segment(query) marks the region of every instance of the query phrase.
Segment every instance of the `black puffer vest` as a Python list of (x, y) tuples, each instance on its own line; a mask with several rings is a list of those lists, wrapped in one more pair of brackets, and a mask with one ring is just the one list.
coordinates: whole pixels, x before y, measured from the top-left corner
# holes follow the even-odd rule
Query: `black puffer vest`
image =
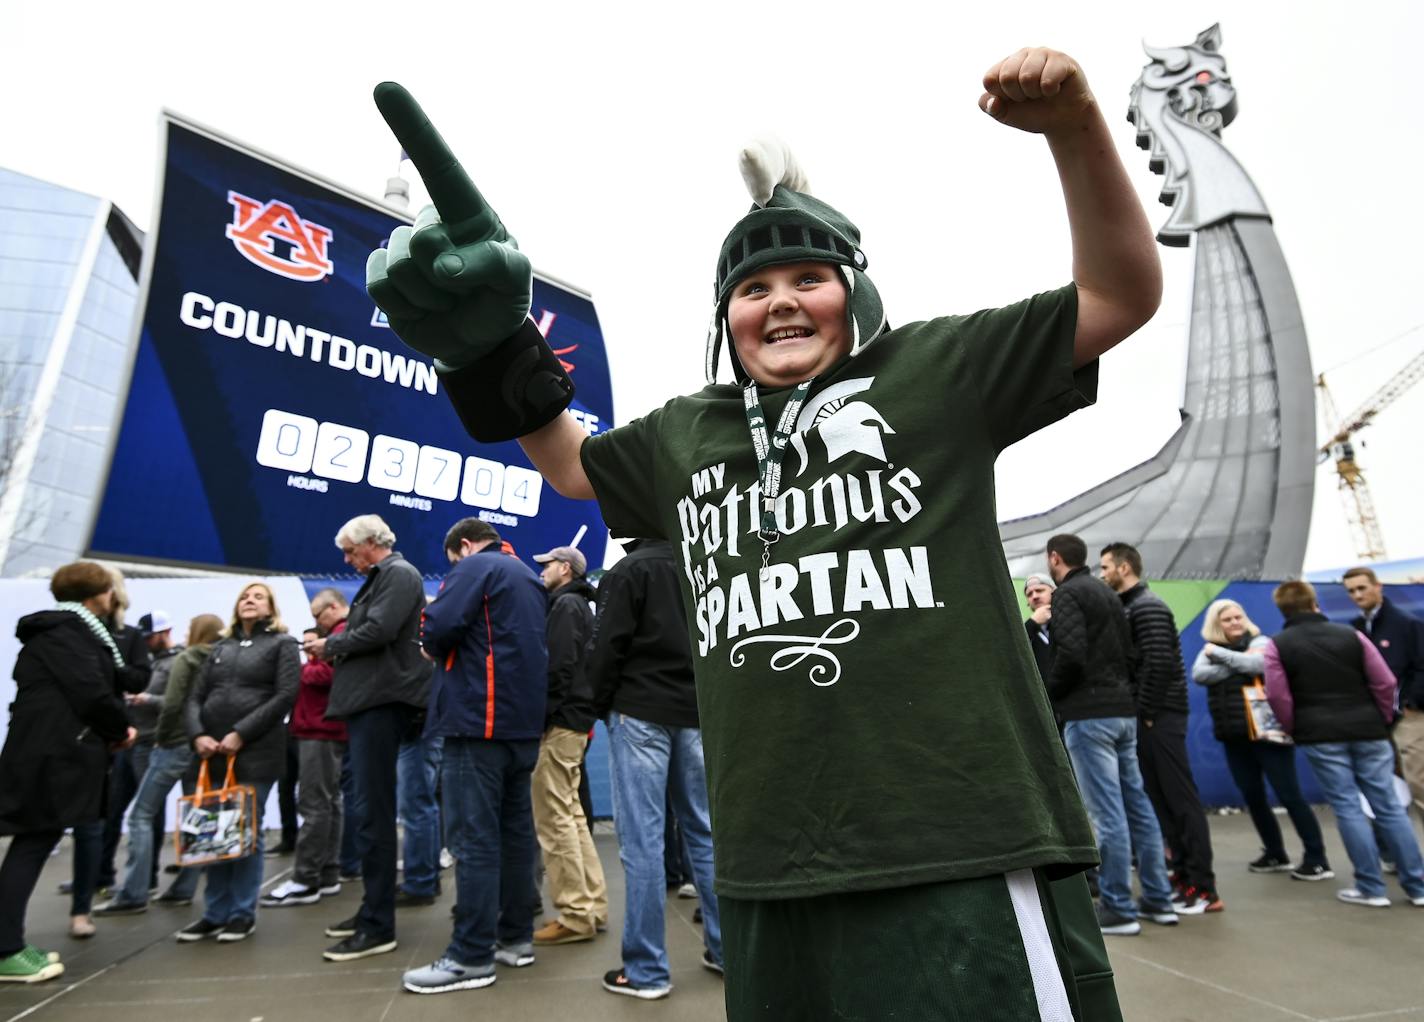
[[(1206, 686), (1208, 707), (1213, 723), (1213, 735), (1218, 741), (1248, 742), (1250, 738), (1243, 688), (1254, 684), (1258, 676), (1237, 673), (1223, 680)], [(1246, 653), (1254, 636), (1247, 634), (1234, 643), (1224, 644), (1223, 648)]]
[(1364, 655), (1357, 632), (1348, 626), (1332, 623), (1321, 613), (1306, 613), (1287, 617), (1283, 631), (1273, 639), (1288, 680), (1294, 704), (1293, 738), (1299, 744), (1374, 740), (1388, 738), (1388, 731), (1371, 692), (1364, 668)]

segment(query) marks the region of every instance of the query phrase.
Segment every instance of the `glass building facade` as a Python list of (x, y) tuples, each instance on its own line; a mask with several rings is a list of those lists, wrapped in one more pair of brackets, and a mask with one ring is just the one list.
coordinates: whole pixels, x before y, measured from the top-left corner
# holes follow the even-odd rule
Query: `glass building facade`
[(42, 574), (78, 556), (84, 547), (100, 491), (130, 362), (142, 235), (112, 203), (0, 168), (0, 577)]

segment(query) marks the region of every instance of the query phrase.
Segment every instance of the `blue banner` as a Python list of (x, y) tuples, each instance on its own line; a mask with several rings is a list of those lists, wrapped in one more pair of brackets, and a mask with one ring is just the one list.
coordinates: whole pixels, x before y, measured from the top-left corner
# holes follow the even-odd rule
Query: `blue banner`
[[(544, 484), (515, 442), (481, 446), (468, 437), (443, 392), (432, 363), (400, 343), (364, 291), (365, 258), (403, 221), (386, 208), (252, 153), (188, 124), (169, 119), (159, 221), (151, 238), (141, 331), (126, 405), (89, 551), (95, 555), (268, 572), (326, 574), (345, 570), (333, 537), (342, 523), (358, 514), (379, 513), (397, 534), (397, 546), (423, 573), (444, 573), (443, 535), (454, 521), (473, 514), (493, 524), (522, 558), (576, 540), (593, 567), (602, 564), (607, 533), (594, 502), (566, 500)], [(577, 385), (573, 414), (593, 433), (614, 425), (609, 370), (592, 301), (573, 290), (536, 276), (532, 315)]]

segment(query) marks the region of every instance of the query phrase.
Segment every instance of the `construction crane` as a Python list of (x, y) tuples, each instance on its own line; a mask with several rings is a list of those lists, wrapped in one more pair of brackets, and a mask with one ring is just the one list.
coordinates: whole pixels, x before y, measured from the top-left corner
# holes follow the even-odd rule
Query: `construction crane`
[(1415, 357), (1347, 417), (1340, 419), (1323, 373), (1317, 377), (1326, 429), (1330, 436), (1319, 449), (1318, 463), (1334, 458), (1338, 479), (1338, 487), (1358, 555), (1361, 559), (1378, 561), (1387, 558), (1385, 544), (1368, 486), (1363, 471), (1355, 459), (1353, 435), (1373, 422), (1375, 417), (1424, 377), (1424, 352)]

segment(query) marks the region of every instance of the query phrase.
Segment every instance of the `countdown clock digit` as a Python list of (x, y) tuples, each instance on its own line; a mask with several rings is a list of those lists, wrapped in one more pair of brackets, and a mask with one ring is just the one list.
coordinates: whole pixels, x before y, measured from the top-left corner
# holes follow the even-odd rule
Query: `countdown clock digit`
[(460, 495), (461, 502), (471, 506), (489, 510), (499, 510), (503, 491), (505, 466), (501, 463), (473, 456), (465, 460), (464, 483)]
[(271, 408), (265, 412), (256, 455), (257, 462), (262, 466), (297, 473), (305, 473), (311, 470), (318, 437), (317, 420)]
[(457, 452), (430, 446), (420, 446), (414, 491), (420, 496), (452, 502), (458, 493), (461, 461), (461, 455)]
[(358, 482), (362, 479), (370, 436), (366, 431), (329, 422), (322, 422), (318, 430), (312, 472), (319, 476), (347, 482)]
[(538, 514), (543, 481), (541, 475), (534, 471), (517, 466), (506, 466), (501, 508), (506, 513), (532, 518)]
[(416, 443), (384, 435), (377, 435), (372, 442), (371, 462), (367, 476), (368, 484), (378, 488), (409, 494), (414, 487), (419, 456), (419, 447)]

